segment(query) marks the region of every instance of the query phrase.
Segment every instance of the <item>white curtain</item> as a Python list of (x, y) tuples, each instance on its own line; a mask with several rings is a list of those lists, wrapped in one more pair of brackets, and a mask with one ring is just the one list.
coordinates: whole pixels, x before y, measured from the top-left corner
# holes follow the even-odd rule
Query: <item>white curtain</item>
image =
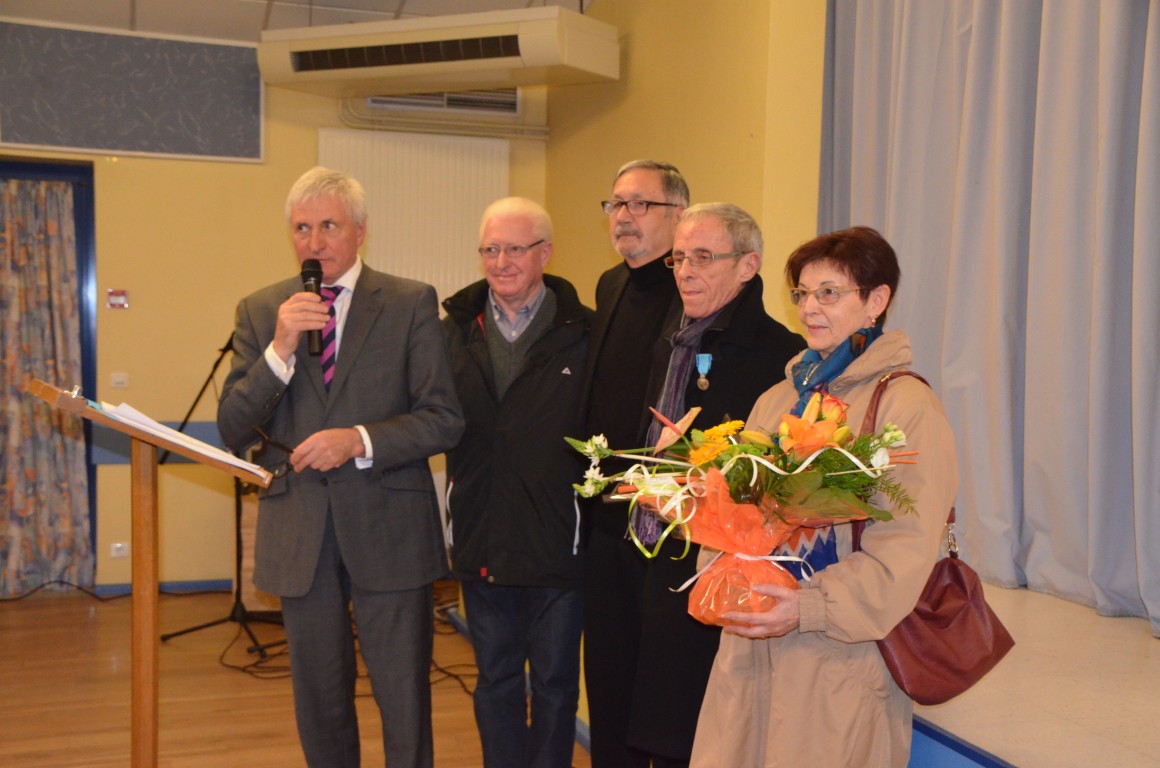
[(916, 347), (916, 367), (939, 391), (957, 434), (960, 452), (959, 535), (965, 559), (994, 584), (1028, 587), (1094, 606), (1101, 614), (1147, 616), (1160, 637), (1160, 9), (1143, 0), (1004, 2), (997, 0), (830, 0), (820, 232), (863, 223), (880, 229), (899, 253), (903, 278), (889, 325), (906, 329)]

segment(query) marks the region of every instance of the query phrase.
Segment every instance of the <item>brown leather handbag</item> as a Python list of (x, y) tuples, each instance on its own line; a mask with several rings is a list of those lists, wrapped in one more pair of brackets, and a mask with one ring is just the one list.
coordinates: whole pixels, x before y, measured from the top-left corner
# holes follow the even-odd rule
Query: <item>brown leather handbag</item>
[[(876, 641), (885, 663), (899, 687), (918, 703), (928, 705), (943, 703), (967, 690), (996, 665), (1014, 645), (1014, 640), (984, 599), (983, 587), (976, 572), (959, 559), (953, 529), (955, 517), (953, 506), (947, 520), (948, 556), (936, 563), (915, 608), (885, 638)], [(906, 374), (927, 383), (921, 376), (909, 371), (896, 371), (882, 377), (872, 397), (863, 425), (863, 434), (874, 431), (879, 400), (890, 380)], [(864, 521), (853, 523), (854, 552), (859, 550)]]

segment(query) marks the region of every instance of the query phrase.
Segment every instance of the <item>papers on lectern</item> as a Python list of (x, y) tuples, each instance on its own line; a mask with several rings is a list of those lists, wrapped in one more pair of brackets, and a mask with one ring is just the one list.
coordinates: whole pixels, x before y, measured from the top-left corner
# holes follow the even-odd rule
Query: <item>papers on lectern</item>
[(114, 405), (104, 402), (99, 404), (91, 403), (111, 418), (187, 448), (197, 453), (248, 471), (260, 477), (266, 473), (261, 467), (238, 457), (222, 449), (199, 440), (158, 422), (125, 403)]

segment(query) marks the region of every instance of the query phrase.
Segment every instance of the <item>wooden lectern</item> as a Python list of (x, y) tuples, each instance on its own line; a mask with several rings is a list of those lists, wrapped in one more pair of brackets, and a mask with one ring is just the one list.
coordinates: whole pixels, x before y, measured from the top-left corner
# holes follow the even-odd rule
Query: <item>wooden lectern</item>
[(246, 482), (268, 487), (272, 476), (262, 468), (243, 462), (236, 464), (213, 455), (218, 450), (206, 445), (207, 452), (198, 449), (196, 441), (178, 441), (152, 432), (106, 413), (102, 408), (79, 394), (79, 388), (67, 392), (38, 379), (32, 379), (27, 390), (55, 407), (127, 435), (131, 438), (132, 590), (131, 764), (132, 768), (156, 768), (158, 761), (158, 663), (159, 633), (158, 610), (158, 448), (163, 449), (218, 469)]

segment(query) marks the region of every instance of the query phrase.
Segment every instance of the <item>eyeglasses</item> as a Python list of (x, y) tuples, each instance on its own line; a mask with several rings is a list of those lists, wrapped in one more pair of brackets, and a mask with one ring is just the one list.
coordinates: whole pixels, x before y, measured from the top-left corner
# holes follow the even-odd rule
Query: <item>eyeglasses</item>
[(792, 304), (798, 305), (805, 301), (807, 296), (813, 295), (820, 305), (831, 305), (836, 303), (843, 294), (861, 290), (858, 286), (841, 288), (826, 286), (814, 290), (792, 289), (788, 292)]
[(703, 267), (717, 260), (732, 257), (738, 257), (744, 255), (748, 251), (737, 251), (716, 253), (703, 249), (696, 249), (688, 253), (681, 251), (674, 251), (671, 255), (664, 258), (664, 264), (673, 270), (686, 263), (694, 267)]
[(263, 429), (255, 424), (252, 428), (254, 432), (258, 434), (266, 445), (282, 451), (287, 454), (287, 460), (269, 469), (274, 478), (279, 478), (284, 476), (293, 468), (289, 461), (289, 456), (293, 453), (294, 449), (269, 437)]
[(650, 206), (659, 207), (679, 207), (679, 204), (664, 202), (659, 202), (644, 200), (607, 200), (601, 202), (602, 209), (605, 214), (614, 215), (618, 213), (622, 207), (626, 207), (631, 216), (635, 217), (647, 214)]
[(501, 252), (505, 254), (510, 258), (521, 258), (532, 249), (537, 247), (545, 243), (547, 239), (541, 239), (529, 245), (509, 245), (503, 246), (495, 245), (481, 246), (478, 250), (481, 256), (486, 259), (497, 259)]

